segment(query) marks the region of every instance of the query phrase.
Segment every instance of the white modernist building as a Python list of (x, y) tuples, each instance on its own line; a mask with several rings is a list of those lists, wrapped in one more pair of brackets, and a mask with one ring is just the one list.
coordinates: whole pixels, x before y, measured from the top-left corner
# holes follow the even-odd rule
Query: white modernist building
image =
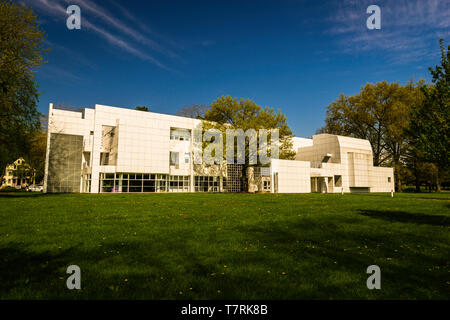
[[(198, 165), (193, 163), (194, 152), (193, 131), (201, 124), (201, 120), (169, 115), (100, 105), (78, 112), (55, 109), (50, 103), (44, 188), (45, 192), (122, 193), (147, 192), (242, 192), (242, 168), (238, 164)], [(248, 192), (299, 193), (320, 192), (329, 193), (352, 192), (390, 192), (394, 189), (393, 168), (377, 167), (372, 166), (372, 151), (369, 141), (360, 139), (326, 134), (318, 134), (311, 139), (293, 138), (293, 146), (296, 152), (296, 160), (270, 159), (270, 166), (262, 167), (251, 167), (247, 169)]]

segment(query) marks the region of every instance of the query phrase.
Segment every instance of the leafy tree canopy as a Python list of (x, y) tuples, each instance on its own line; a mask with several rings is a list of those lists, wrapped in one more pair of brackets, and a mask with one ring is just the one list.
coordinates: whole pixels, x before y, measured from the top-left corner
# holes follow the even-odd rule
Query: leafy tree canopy
[[(249, 128), (257, 131), (260, 129), (279, 129), (280, 151), (279, 157), (282, 159), (293, 159), (296, 153), (292, 151), (292, 132), (286, 121), (286, 117), (279, 109), (276, 113), (273, 108), (259, 106), (254, 101), (247, 99), (232, 98), (230, 95), (217, 98), (211, 105), (209, 109), (205, 113), (205, 119), (214, 123), (205, 123), (206, 127), (210, 126), (218, 129), (225, 133), (227, 129), (241, 129), (246, 132)], [(248, 147), (245, 154), (248, 158)], [(224, 157), (226, 152), (224, 147)]]
[(432, 76), (433, 86), (423, 86), (422, 91), (425, 97), (422, 103), (415, 105), (412, 111), (412, 118), (410, 132), (412, 137), (412, 143), (415, 149), (417, 155), (421, 155), (424, 160), (436, 165), (441, 174), (445, 174), (450, 169), (450, 142), (449, 138), (450, 134), (449, 130), (450, 110), (450, 46), (445, 49), (444, 44), (444, 40), (440, 38), (441, 64), (433, 68), (429, 68)]
[(205, 117), (205, 113), (209, 108), (209, 106), (205, 105), (193, 104), (195, 105), (186, 106), (181, 108), (176, 114), (178, 116), (186, 117), (190, 118), (199, 119), (204, 119)]
[(397, 83), (379, 82), (375, 84), (368, 83), (362, 87), (359, 94), (351, 96), (340, 95), (338, 99), (327, 107), (325, 126), (320, 129), (318, 133), (328, 133), (354, 137), (369, 140), (373, 150), (373, 162), (375, 166), (384, 165), (394, 167), (396, 190), (401, 192), (403, 162), (408, 155), (409, 148), (407, 131), (410, 124), (410, 115), (412, 106), (420, 103), (423, 99), (423, 94), (420, 88), (424, 85), (423, 79), (415, 84), (412, 80), (403, 86)]
[(45, 36), (39, 27), (32, 9), (6, 0), (0, 0), (0, 7), (0, 170), (4, 170), (5, 166), (27, 152), (30, 144), (30, 135), (40, 127), (39, 119), (40, 115), (37, 109), (37, 104), (39, 95), (34, 75), (35, 69), (43, 63), (42, 53), (44, 53), (43, 43)]
[(149, 112), (149, 108), (145, 106), (137, 106), (135, 109), (139, 111), (142, 111)]

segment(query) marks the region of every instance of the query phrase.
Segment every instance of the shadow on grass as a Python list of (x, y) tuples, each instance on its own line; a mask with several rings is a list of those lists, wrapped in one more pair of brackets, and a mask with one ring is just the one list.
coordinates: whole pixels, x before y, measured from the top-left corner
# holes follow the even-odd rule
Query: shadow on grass
[(417, 199), (433, 200), (448, 201), (450, 201), (450, 196), (444, 197), (444, 196), (440, 198), (438, 197), (417, 197)]
[[(319, 229), (315, 226), (305, 233), (305, 227), (303, 223), (292, 223), (289, 229), (280, 228), (274, 223), (270, 228), (257, 226), (241, 227), (240, 231), (270, 246), (277, 257), (289, 269), (297, 269), (295, 278), (290, 280), (295, 284), (310, 283), (312, 290), (295, 291), (289, 284), (284, 284), (283, 293), (277, 293), (277, 298), (288, 299), (359, 299), (363, 298), (394, 299), (442, 298), (446, 296), (445, 267), (448, 263), (444, 255), (429, 251), (419, 252), (413, 248), (402, 246), (406, 243), (414, 245), (400, 235), (393, 239), (389, 233), (383, 233), (365, 234), (355, 230), (340, 231), (332, 226), (324, 226)], [(384, 288), (379, 292), (367, 290), (365, 283), (367, 278), (366, 267), (374, 264), (379, 265), (383, 274)], [(254, 255), (250, 263), (267, 265), (277, 263), (272, 259), (259, 253)], [(417, 239), (428, 248), (432, 247), (434, 243), (428, 243), (418, 235)], [(429, 266), (440, 266), (443, 270), (436, 269), (434, 273), (428, 271)], [(312, 236), (314, 228), (320, 232), (319, 236)], [(430, 224), (437, 221), (425, 221)]]
[(1, 193), (0, 191), (0, 198), (34, 198), (51, 196), (60, 195), (64, 195), (64, 193), (55, 193), (49, 194), (37, 192), (36, 193), (28, 192), (19, 192), (5, 193)]
[(27, 250), (16, 244), (10, 244), (8, 247), (0, 248), (0, 297), (4, 297), (9, 291), (15, 288), (30, 288), (39, 284), (48, 283), (55, 279), (59, 269), (66, 264), (64, 261), (68, 254), (69, 256), (71, 250), (67, 250), (57, 254), (53, 254), (48, 252), (40, 253), (34, 253)]
[[(207, 261), (210, 257), (206, 257), (184, 243), (171, 243), (169, 238), (165, 243), (132, 242), (125, 245), (119, 242), (106, 243), (101, 249), (87, 249), (82, 246), (75, 246), (69, 249), (56, 252), (43, 251), (38, 253), (17, 243), (10, 243), (5, 247), (0, 247), (0, 300), (7, 299), (139, 299), (194, 299), (216, 298), (214, 294), (217, 289), (209, 282), (216, 280), (207, 275), (215, 270), (215, 264)], [(66, 281), (69, 276), (65, 272), (67, 267), (72, 264), (79, 265), (81, 269), (82, 290), (67, 290)], [(240, 289), (235, 281), (231, 281), (229, 293), (232, 297), (240, 297)], [(183, 295), (177, 295), (180, 290), (187, 291), (190, 285), (199, 291), (187, 292)], [(118, 255), (113, 254), (120, 248), (121, 258), (117, 261)], [(96, 265), (101, 265), (100, 270)]]
[[(379, 261), (390, 255), (399, 244), (392, 241), (380, 252), (374, 249), (361, 256), (357, 251), (343, 251), (343, 246), (333, 242), (326, 244), (327, 237), (314, 239), (315, 249), (296, 244), (299, 239), (304, 244), (310, 235), (302, 236), (306, 225), (293, 222), (288, 231), (275, 223), (269, 228), (256, 225), (239, 227), (238, 231), (245, 234), (244, 242), (257, 240), (267, 244), (269, 248), (252, 251), (243, 251), (226, 245), (209, 247), (217, 250), (204, 250), (210, 243), (172, 240), (170, 236), (163, 236), (153, 241), (134, 241), (123, 246), (121, 242), (110, 242), (98, 249), (79, 246), (66, 250), (36, 253), (16, 243), (9, 243), (7, 247), (0, 248), (0, 298), (29, 299), (270, 299), (389, 298), (443, 297), (446, 292), (445, 283), (442, 279), (442, 273), (426, 273), (422, 265), (441, 265), (445, 262), (439, 257), (406, 251), (407, 263), (389, 265)], [(365, 286), (366, 267), (375, 263), (379, 264), (383, 271), (384, 290), (370, 293)], [(67, 277), (64, 270), (71, 264), (78, 264), (82, 270), (82, 291), (68, 290), (65, 284)], [(329, 228), (326, 233), (332, 232), (339, 240), (347, 239), (355, 240), (355, 235)], [(380, 240), (366, 236), (371, 247)], [(186, 232), (186, 239), (194, 239), (194, 233)], [(120, 248), (120, 255), (107, 254)], [(211, 239), (213, 243), (220, 243), (220, 239)], [(288, 275), (282, 276), (280, 271), (287, 271)], [(223, 292), (217, 296), (218, 288)], [(184, 291), (184, 295), (178, 295), (179, 291)], [(271, 274), (266, 273), (268, 269), (272, 270)], [(418, 289), (424, 287), (424, 293)], [(336, 266), (332, 261), (339, 261)], [(225, 263), (230, 269), (224, 268)], [(416, 265), (416, 269), (409, 268)]]
[(370, 210), (359, 210), (359, 214), (369, 217), (388, 221), (393, 222), (411, 223), (438, 226), (450, 226), (450, 221), (449, 217), (440, 215), (427, 215), (420, 213), (412, 214), (407, 212), (401, 211), (392, 211)]

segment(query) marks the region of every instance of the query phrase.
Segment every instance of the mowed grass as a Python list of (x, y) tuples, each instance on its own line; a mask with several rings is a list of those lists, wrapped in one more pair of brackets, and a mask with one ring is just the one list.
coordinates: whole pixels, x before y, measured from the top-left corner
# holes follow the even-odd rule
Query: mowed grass
[[(394, 199), (388, 194), (254, 194), (158, 194), (98, 195), (78, 194), (60, 195), (0, 194), (0, 299), (448, 299), (450, 291), (450, 194), (395, 194)], [(81, 290), (68, 290), (66, 286), (66, 268), (73, 263), (81, 268)], [(381, 290), (367, 290), (368, 265), (378, 265), (381, 269)]]

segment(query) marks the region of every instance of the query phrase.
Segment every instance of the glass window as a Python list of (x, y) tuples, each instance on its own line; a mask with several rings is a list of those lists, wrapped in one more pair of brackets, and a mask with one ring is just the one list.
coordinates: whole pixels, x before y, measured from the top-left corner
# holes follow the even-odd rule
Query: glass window
[(190, 131), (187, 129), (171, 129), (170, 138), (172, 140), (189, 141), (190, 139)]
[(114, 180), (102, 180), (101, 183), (101, 192), (113, 192), (114, 182)]
[(340, 175), (335, 175), (334, 178), (334, 183), (336, 187), (342, 187), (342, 176)]
[(107, 152), (102, 152), (100, 155), (100, 165), (109, 165), (109, 153)]
[[(179, 190), (181, 191), (189, 187), (189, 180), (183, 183), (185, 177), (181, 176), (170, 176), (170, 183), (167, 183), (169, 176), (164, 174), (125, 174), (121, 173), (113, 174), (100, 173), (100, 192), (115, 192), (124, 193), (131, 192), (135, 193), (142, 192), (162, 192), (169, 191), (169, 186), (173, 186), (174, 190)], [(88, 190), (87, 184), (84, 190)], [(188, 189), (184, 191), (189, 191)], [(126, 178), (130, 177), (130, 179)], [(90, 185), (90, 178), (89, 183)]]
[(170, 165), (179, 165), (179, 152), (170, 152)]
[(194, 182), (194, 187), (196, 192), (218, 192), (220, 191), (219, 187), (220, 177), (204, 176), (196, 176)]
[(189, 180), (189, 176), (170, 176), (169, 179), (169, 192), (185, 192), (189, 191), (189, 187), (190, 185)]

